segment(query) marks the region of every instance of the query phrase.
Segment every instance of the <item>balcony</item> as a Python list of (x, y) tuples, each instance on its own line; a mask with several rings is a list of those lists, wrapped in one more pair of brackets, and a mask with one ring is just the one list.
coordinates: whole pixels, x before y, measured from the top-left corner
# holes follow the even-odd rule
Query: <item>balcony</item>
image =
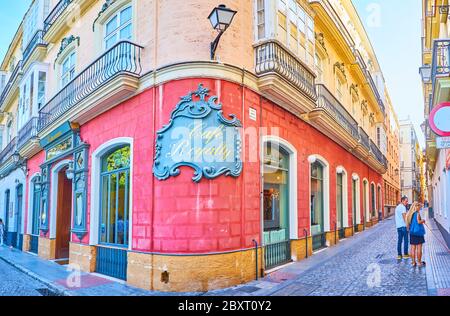
[(359, 140), (358, 125), (354, 119), (340, 102), (324, 85), (318, 83), (317, 88), (318, 100), (316, 109), (309, 113), (308, 117), (315, 127), (334, 140), (348, 148), (353, 148), (357, 146)]
[(38, 30), (33, 37), (26, 47), (23, 51), (23, 63), (24, 69), (28, 67), (26, 66), (32, 61), (39, 60), (44, 57), (46, 51), (47, 45), (43, 38), (44, 34), (43, 30)]
[(10, 92), (15, 90), (14, 87), (17, 87), (18, 79), (17, 81), (18, 77), (22, 74), (22, 61), (19, 61), (16, 66), (11, 75), (3, 91), (0, 96), (0, 113), (3, 108), (5, 104), (5, 100), (9, 100)]
[(435, 40), (433, 46), (432, 76), (433, 91), (432, 100), (432, 106), (448, 100), (450, 99), (450, 55), (449, 51), (450, 43), (450, 39), (443, 39), (441, 40)]
[(256, 65), (255, 70), (258, 80), (258, 85), (262, 94), (269, 99), (283, 107), (287, 110), (299, 116), (308, 112), (314, 109), (317, 97), (315, 89), (315, 74), (295, 56), (288, 51), (282, 44), (274, 40), (260, 43), (255, 46)]
[(386, 158), (381, 151), (371, 139), (370, 144), (370, 151), (372, 155), (369, 159), (373, 158), (377, 159), (376, 160), (380, 165), (380, 169), (387, 169), (387, 160)]
[(360, 51), (355, 49), (354, 54), (356, 58), (357, 66), (358, 64), (360, 68), (364, 77), (371, 89), (373, 93), (379, 108), (381, 112), (385, 115), (385, 106), (383, 102), (377, 87), (374, 81), (372, 76), (369, 71), (367, 66), (360, 52)]
[(81, 16), (83, 15), (87, 8), (88, 8), (97, 0), (60, 0), (53, 8), (49, 15), (45, 18), (44, 23), (44, 40), (49, 43), (54, 43), (57, 39), (62, 37), (71, 27), (71, 23), (66, 23), (72, 19), (73, 19), (74, 15)]
[(2, 166), (12, 155), (13, 155), (16, 150), (16, 138), (14, 138), (0, 153), (0, 170)]
[(142, 70), (141, 63), (141, 50), (144, 48), (128, 41), (121, 41), (114, 46), (102, 55), (86, 68), (76, 77), (63, 88), (40, 110), (38, 128), (40, 132), (48, 127), (53, 123), (57, 124), (69, 120), (78, 122), (81, 124), (104, 112), (128, 97), (134, 93), (137, 89), (139, 84), (139, 77)]
[(20, 130), (18, 134), (17, 141), (17, 148), (23, 157), (30, 157), (39, 151), (38, 128), (39, 117), (34, 117), (28, 121), (28, 123), (23, 126)]

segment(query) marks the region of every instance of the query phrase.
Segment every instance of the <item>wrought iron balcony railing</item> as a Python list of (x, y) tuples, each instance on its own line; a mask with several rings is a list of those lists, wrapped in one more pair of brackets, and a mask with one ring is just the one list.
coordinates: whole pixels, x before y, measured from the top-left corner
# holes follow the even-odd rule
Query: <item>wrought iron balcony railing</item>
[(38, 125), (39, 119), (38, 117), (34, 117), (28, 121), (28, 123), (23, 126), (20, 130), (18, 134), (17, 141), (17, 147), (20, 148), (25, 145), (28, 141), (34, 137), (37, 137), (38, 133)]
[(367, 65), (364, 60), (359, 50), (355, 49), (353, 51), (356, 58), (357, 63), (359, 64), (363, 71), (364, 75), (370, 86), (377, 100), (378, 105), (383, 114), (385, 114), (385, 106), (383, 102), (377, 87), (367, 67)]
[(315, 75), (296, 57), (285, 49), (282, 45), (275, 41), (269, 41), (256, 46), (256, 69), (255, 71), (257, 75), (262, 75), (272, 73), (276, 73), (284, 78), (293, 85), (298, 88), (312, 99), (316, 100), (317, 97), (315, 89)]
[(6, 97), (10, 91), (13, 84), (22, 68), (22, 61), (19, 61), (13, 71), (5, 87), (0, 96), (0, 106), (2, 105)]
[(381, 151), (371, 139), (370, 144), (370, 148), (371, 152), (374, 156), (382, 165), (387, 166), (387, 160), (386, 158)]
[(83, 100), (93, 92), (101, 87), (119, 75), (126, 74), (134, 76), (139, 76), (142, 70), (141, 61), (141, 51), (143, 47), (128, 41), (121, 41), (106, 52), (86, 68), (77, 76), (58, 92), (39, 112), (39, 124), (38, 129), (41, 130), (65, 113), (74, 106)]
[(360, 141), (361, 143), (369, 152), (370, 148), (370, 138), (366, 132), (360, 127), (359, 128)]
[(450, 43), (450, 39), (445, 39), (441, 40), (434, 40), (433, 50), (432, 73), (432, 79), (433, 87), (435, 86), (436, 78), (443, 77), (450, 77), (450, 55), (449, 51)]
[(25, 64), (28, 59), (36, 47), (41, 46), (47, 46), (47, 43), (43, 40), (44, 32), (43, 30), (38, 30), (33, 37), (23, 52), (23, 63)]
[(322, 84), (317, 84), (317, 92), (318, 98), (317, 107), (325, 109), (329, 115), (330, 115), (350, 134), (357, 140), (359, 140), (358, 128), (358, 124), (354, 119), (347, 111), (337, 98), (336, 99), (328, 89)]
[(44, 33), (46, 33), (55, 22), (62, 14), (70, 4), (73, 0), (60, 0), (49, 14), (45, 20), (44, 23)]
[(14, 138), (0, 153), (0, 165), (7, 161), (14, 153), (16, 150), (16, 138)]

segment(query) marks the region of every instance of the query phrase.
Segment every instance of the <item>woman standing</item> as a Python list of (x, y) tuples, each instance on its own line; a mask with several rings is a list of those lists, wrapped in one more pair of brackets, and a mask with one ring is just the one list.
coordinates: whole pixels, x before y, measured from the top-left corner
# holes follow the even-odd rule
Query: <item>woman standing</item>
[[(407, 225), (410, 235), (411, 252), (412, 264), (415, 267), (417, 264), (420, 268), (426, 264), (422, 259), (422, 247), (425, 242), (424, 235), (425, 237), (425, 227), (424, 229), (425, 220), (422, 219), (420, 213), (421, 208), (421, 204), (417, 202), (414, 202), (409, 211), (407, 215)], [(415, 261), (417, 257), (417, 262)]]

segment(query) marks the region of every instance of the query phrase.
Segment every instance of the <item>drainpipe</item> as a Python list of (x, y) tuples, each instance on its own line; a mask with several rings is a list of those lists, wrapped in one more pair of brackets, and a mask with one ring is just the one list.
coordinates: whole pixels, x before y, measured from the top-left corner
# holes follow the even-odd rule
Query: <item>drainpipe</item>
[(255, 244), (256, 260), (255, 273), (256, 271), (256, 281), (258, 281), (258, 242), (254, 239), (253, 238), (253, 243)]
[(305, 229), (303, 230), (304, 232), (306, 243), (306, 258), (308, 258), (308, 231)]

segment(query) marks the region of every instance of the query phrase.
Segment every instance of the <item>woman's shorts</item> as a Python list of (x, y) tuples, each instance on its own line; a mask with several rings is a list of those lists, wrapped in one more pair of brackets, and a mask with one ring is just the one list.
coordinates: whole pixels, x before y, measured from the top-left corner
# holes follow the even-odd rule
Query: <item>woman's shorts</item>
[(425, 243), (424, 236), (420, 236), (410, 235), (410, 244), (413, 245), (419, 245)]

